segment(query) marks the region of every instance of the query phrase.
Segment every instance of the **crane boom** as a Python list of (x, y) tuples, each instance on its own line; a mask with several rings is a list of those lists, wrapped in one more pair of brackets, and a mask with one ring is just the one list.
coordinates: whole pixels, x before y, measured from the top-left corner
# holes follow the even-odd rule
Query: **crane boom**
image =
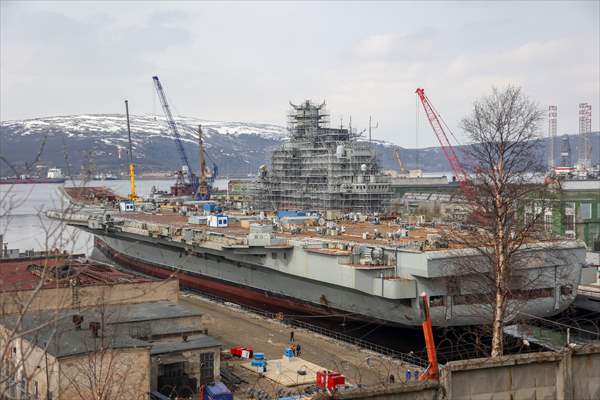
[(424, 291), (420, 297), (419, 301), (421, 310), (423, 314), (422, 317), (422, 324), (429, 363), (427, 370), (419, 377), (419, 381), (432, 380), (439, 380), (439, 366), (437, 358), (435, 343), (431, 320), (429, 302), (429, 297)]
[(468, 200), (472, 199), (474, 195), (473, 189), (470, 183), (470, 179), (459, 160), (445, 132), (441, 121), (441, 117), (437, 112), (426, 95), (423, 88), (417, 88), (415, 92), (418, 96), (424, 108), (431, 126), (450, 165), (454, 174), (460, 185), (461, 189)]
[(209, 186), (207, 182), (206, 173), (206, 165), (204, 157), (204, 146), (202, 134), (202, 128), (200, 124), (198, 127), (199, 155), (199, 172), (200, 170), (199, 178), (199, 182), (197, 194), (198, 198), (202, 200), (210, 200), (210, 190)]
[(191, 183), (192, 193), (196, 195), (198, 187), (198, 177), (194, 174), (185, 151), (178, 129), (172, 114), (163, 88), (158, 76), (153, 76), (152, 78), (164, 113), (169, 127), (175, 139), (181, 160), (183, 165), (187, 167)]
[(407, 170), (400, 156), (400, 153), (398, 148), (397, 147), (394, 151), (394, 156), (399, 166), (399, 172), (402, 173), (406, 173), (407, 171)]
[(131, 133), (130, 124), (128, 104), (128, 100), (124, 100), (125, 104), (127, 124), (128, 137), (129, 149), (129, 159), (130, 185), (131, 185), (129, 197), (130, 200), (135, 201), (138, 199), (135, 189), (135, 173), (133, 160), (132, 147)]

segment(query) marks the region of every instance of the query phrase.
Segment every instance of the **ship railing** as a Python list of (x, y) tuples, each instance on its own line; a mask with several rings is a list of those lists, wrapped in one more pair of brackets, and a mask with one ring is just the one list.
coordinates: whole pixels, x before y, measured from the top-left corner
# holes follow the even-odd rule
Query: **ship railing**
[[(278, 320), (283, 323), (289, 326), (305, 329), (324, 336), (356, 346), (360, 348), (380, 354), (424, 369), (428, 367), (428, 362), (422, 358), (412, 353), (405, 353), (356, 337), (342, 333), (320, 326), (295, 318), (286, 317), (283, 313), (272, 312), (246, 305), (236, 303), (234, 305), (242, 310), (251, 312), (262, 316), (266, 318)], [(200, 291), (196, 290), (192, 290), (192, 292), (219, 303), (232, 304), (227, 299)]]
[(45, 213), (48, 218), (60, 220), (70, 222), (87, 222), (89, 218), (89, 214), (80, 214), (80, 213), (65, 211), (49, 210)]
[(515, 335), (537, 342), (543, 346), (554, 350), (558, 350), (572, 344), (583, 345), (598, 345), (600, 342), (600, 326), (594, 319), (570, 317), (565, 317), (557, 321), (534, 315), (523, 312), (519, 312), (513, 324), (518, 327), (514, 329)]
[(357, 346), (364, 349), (387, 356), (418, 367), (425, 368), (428, 366), (428, 361), (409, 353), (403, 353), (390, 348), (355, 337), (338, 332), (300, 320), (294, 319), (283, 320), (283, 322), (295, 327), (303, 328), (322, 335)]

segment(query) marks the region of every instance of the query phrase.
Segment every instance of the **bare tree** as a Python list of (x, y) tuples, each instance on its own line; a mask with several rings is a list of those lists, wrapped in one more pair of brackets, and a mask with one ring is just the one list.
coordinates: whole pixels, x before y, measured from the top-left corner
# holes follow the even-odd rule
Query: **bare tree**
[[(539, 145), (537, 130), (543, 115), (539, 106), (527, 98), (518, 87), (509, 86), (501, 90), (494, 88), (491, 94), (476, 101), (472, 113), (462, 120), (461, 126), (466, 132), (472, 144), (466, 150), (467, 166), (477, 174), (472, 186), (472, 194), (468, 196), (473, 214), (471, 220), (474, 228), (467, 233), (453, 233), (452, 240), (474, 249), (478, 254), (478, 263), (487, 263), (484, 274), (488, 281), (483, 282), (491, 298), (492, 316), (492, 334), (491, 357), (503, 355), (503, 330), (507, 317), (507, 309), (510, 299), (518, 299), (522, 292), (514, 291), (514, 282), (520, 280), (522, 288), (530, 286), (532, 282), (524, 282), (535, 278), (518, 276), (524, 261), (523, 250), (527, 242), (540, 235), (539, 227), (546, 206), (535, 201), (545, 201), (550, 198), (545, 187), (540, 184), (534, 184), (533, 176), (543, 170), (542, 162), (536, 155), (536, 149)], [(480, 278), (483, 270), (479, 268), (475, 275)]]

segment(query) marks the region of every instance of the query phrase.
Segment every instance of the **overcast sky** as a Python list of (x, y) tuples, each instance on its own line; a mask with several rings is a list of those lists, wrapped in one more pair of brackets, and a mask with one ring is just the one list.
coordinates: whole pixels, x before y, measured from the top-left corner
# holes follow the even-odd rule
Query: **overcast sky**
[[(132, 114), (161, 112), (150, 77), (158, 73), (176, 113), (216, 120), (284, 123), (289, 101), (325, 100), (336, 125), (351, 114), (354, 127), (366, 128), (370, 114), (379, 125), (373, 136), (408, 147), (415, 147), (415, 87), (424, 87), (434, 105), (459, 137), (458, 121), (469, 112), (474, 99), (490, 92), (491, 87), (517, 84), (543, 107), (556, 103), (559, 111), (558, 131), (574, 133), (578, 130), (578, 102), (592, 103), (593, 130), (599, 130), (600, 102), (600, 1), (566, 2), (408, 2), (247, 2), (243, 3), (169, 2), (1, 2), (0, 106), (1, 120), (87, 113), (123, 113), (123, 99), (129, 99)], [(419, 128), (419, 146), (437, 144), (427, 124)]]

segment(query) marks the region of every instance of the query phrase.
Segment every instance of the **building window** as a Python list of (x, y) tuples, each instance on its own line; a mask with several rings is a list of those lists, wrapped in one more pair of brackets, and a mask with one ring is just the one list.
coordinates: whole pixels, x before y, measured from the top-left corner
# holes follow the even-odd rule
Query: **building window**
[(444, 306), (445, 304), (445, 296), (431, 296), (429, 300), (430, 300), (430, 305), (431, 307)]
[(528, 225), (533, 222), (535, 217), (534, 214), (534, 206), (531, 204), (525, 205), (523, 222), (526, 227)]
[(580, 206), (579, 211), (579, 215), (580, 219), (584, 220), (588, 220), (591, 219), (592, 213), (592, 204), (590, 203), (581, 203)]
[(573, 289), (571, 285), (564, 285), (560, 287), (560, 292), (562, 296), (568, 296), (572, 295), (573, 291)]
[(574, 215), (575, 213), (575, 203), (573, 202), (569, 202), (565, 204), (565, 215)]
[(546, 232), (551, 233), (552, 233), (553, 223), (553, 216), (552, 211), (546, 211), (545, 215), (544, 216), (544, 228)]
[(575, 227), (575, 223), (574, 222), (575, 220), (574, 215), (570, 215), (569, 214), (565, 215), (565, 231), (574, 231)]
[(204, 384), (211, 383), (214, 379), (214, 352), (209, 352), (207, 353), (200, 353), (200, 384)]

